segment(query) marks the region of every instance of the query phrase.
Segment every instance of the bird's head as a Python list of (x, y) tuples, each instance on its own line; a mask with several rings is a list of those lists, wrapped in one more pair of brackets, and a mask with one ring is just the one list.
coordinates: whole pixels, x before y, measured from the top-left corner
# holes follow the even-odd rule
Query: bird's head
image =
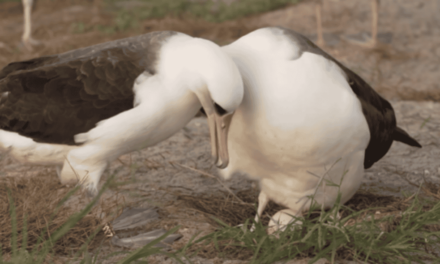
[[(237, 67), (231, 58), (225, 53), (221, 49), (218, 45), (210, 41), (202, 39), (189, 37), (185, 35), (180, 40), (175, 42), (176, 46), (170, 46), (173, 50), (172, 58), (175, 63), (177, 58), (178, 64), (184, 62), (183, 66), (174, 64), (176, 68), (176, 74), (180, 75), (179, 80), (191, 91), (196, 95), (207, 116), (211, 140), (212, 153), (216, 166), (220, 168), (228, 167), (229, 157), (227, 146), (227, 135), (229, 126), (234, 112), (242, 102), (244, 90), (241, 75)], [(171, 53), (167, 53), (169, 54), (171, 59)]]
[(240, 72), (235, 64), (229, 56), (221, 50), (219, 46), (209, 41), (198, 39), (193, 40), (198, 44), (198, 54), (197, 67), (204, 80), (204, 84), (191, 87), (192, 91), (196, 94), (207, 116), (210, 134), (212, 155), (215, 161), (216, 166), (220, 168), (226, 168), (229, 162), (229, 155), (227, 145), (227, 138), (229, 126), (231, 122), (234, 111), (238, 108), (242, 101), (244, 92), (243, 83)]

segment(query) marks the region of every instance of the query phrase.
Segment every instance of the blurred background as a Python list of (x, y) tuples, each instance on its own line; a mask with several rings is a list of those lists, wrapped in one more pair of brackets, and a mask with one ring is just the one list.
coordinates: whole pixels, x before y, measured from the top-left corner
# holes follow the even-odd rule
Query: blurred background
[(319, 43), (323, 49), (367, 80), (377, 90), (389, 100), (427, 100), (440, 101), (440, 0), (381, 0), (376, 13), (378, 17), (376, 46), (358, 45), (369, 41), (375, 14), (373, 6), (375, 0), (181, 0), (35, 0), (31, 9), (31, 43), (24, 45), (22, 39), (24, 28), (24, 10), (22, 0), (0, 0), (0, 68), (11, 62), (58, 53), (103, 42), (159, 30), (173, 30), (212, 40), (220, 45), (224, 45), (255, 29), (267, 26), (281, 26), (293, 29), (315, 41), (319, 39), (317, 34), (321, 29), (323, 38)]

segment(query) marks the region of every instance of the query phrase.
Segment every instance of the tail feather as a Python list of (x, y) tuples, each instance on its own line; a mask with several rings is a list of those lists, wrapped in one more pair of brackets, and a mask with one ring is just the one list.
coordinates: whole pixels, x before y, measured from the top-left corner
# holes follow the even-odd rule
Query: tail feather
[(395, 141), (399, 141), (408, 145), (421, 148), (422, 146), (404, 130), (398, 127), (396, 127), (394, 132), (393, 134), (393, 138)]

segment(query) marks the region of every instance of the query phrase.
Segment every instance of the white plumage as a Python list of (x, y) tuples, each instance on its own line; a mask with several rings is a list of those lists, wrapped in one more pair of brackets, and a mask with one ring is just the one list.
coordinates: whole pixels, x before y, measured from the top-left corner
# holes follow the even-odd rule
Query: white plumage
[[(62, 153), (54, 156), (58, 166), (60, 157), (66, 156), (60, 175), (61, 182), (85, 180), (84, 184), (91, 193), (96, 193), (99, 180), (108, 163), (123, 154), (153, 145), (169, 137), (183, 127), (202, 106), (207, 114), (213, 155), (223, 177), (228, 178), (235, 173), (242, 173), (259, 180), (261, 188), (257, 217), (261, 215), (269, 199), (288, 207), (272, 218), (270, 225), (280, 229), (292, 220), (291, 215), (299, 215), (309, 208), (312, 195), (318, 204), (329, 207), (334, 204), (340, 190), (343, 203), (350, 199), (360, 186), (364, 171), (385, 155), (394, 140), (419, 147), (419, 143), (397, 126), (392, 106), (380, 96), (363, 80), (300, 34), (286, 29), (274, 27), (259, 29), (222, 48), (208, 41), (173, 32), (157, 32), (73, 51), (63, 54), (10, 64), (0, 72), (0, 91), (4, 96), (0, 102), (0, 145), (24, 161), (28, 152), (43, 148), (46, 153)], [(26, 160), (37, 164), (47, 162), (47, 156), (39, 160)], [(3, 138), (15, 138), (18, 142), (12, 144)]]
[[(234, 114), (229, 128), (228, 145), (230, 161), (228, 167), (220, 172), (226, 179), (235, 173), (242, 173), (259, 180), (261, 189), (257, 217), (262, 213), (269, 199), (288, 207), (272, 218), (270, 225), (284, 226), (293, 218), (289, 215), (299, 216), (303, 211), (309, 209), (312, 195), (316, 202), (327, 208), (332, 206), (336, 200), (339, 190), (342, 194), (341, 202), (344, 203), (352, 197), (359, 187), (363, 176), (364, 168), (370, 166), (370, 159), (374, 163), (384, 155), (391, 144), (395, 126), (394, 112), (390, 115), (375, 116), (370, 125), (374, 128), (381, 123), (390, 123), (379, 132), (390, 136), (383, 136), (385, 150), (366, 151), (369, 144), (374, 146), (381, 138), (375, 133), (370, 133), (367, 117), (373, 108), (386, 111), (392, 111), (391, 107), (366, 84), (362, 86), (358, 76), (342, 66), (304, 37), (294, 32), (281, 28), (263, 28), (250, 33), (222, 49), (234, 60), (242, 75), (245, 89), (243, 101)], [(384, 104), (383, 109), (379, 109), (376, 99)], [(340, 189), (330, 186), (332, 183), (340, 185)]]
[[(202, 106), (208, 115), (214, 157), (227, 165), (226, 131), (222, 122), (240, 105), (243, 95), (243, 86), (241, 76), (233, 61), (214, 43), (175, 32), (156, 32), (136, 37), (102, 44), (58, 55), (10, 64), (0, 72), (0, 91), (8, 93), (0, 105), (0, 128), (11, 132), (0, 131), (0, 147), (10, 151), (18, 160), (39, 164), (47, 164), (47, 157), (40, 150), (54, 154), (61, 150), (61, 155), (54, 155), (51, 163), (61, 167), (60, 180), (64, 183), (81, 181), (91, 194), (96, 194), (100, 177), (109, 163), (121, 155), (153, 145), (171, 136), (192, 119)], [(34, 158), (30, 159), (25, 155), (31, 152)], [(220, 116), (219, 110), (228, 114)]]

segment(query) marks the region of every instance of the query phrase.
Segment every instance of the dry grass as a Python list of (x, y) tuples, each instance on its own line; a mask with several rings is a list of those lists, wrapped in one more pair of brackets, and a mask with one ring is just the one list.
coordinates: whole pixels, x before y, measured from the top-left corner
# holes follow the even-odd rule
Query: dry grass
[[(237, 196), (246, 203), (244, 205), (226, 193), (220, 195), (208, 197), (204, 196), (203, 197), (179, 195), (179, 199), (184, 201), (187, 206), (205, 214), (219, 219), (230, 226), (235, 226), (243, 223), (246, 219), (255, 217), (258, 198), (258, 190), (245, 190), (237, 193)], [(365, 192), (359, 191), (344, 205), (349, 209), (341, 210), (341, 218), (352, 211), (360, 211), (369, 209), (383, 213), (395, 212), (404, 210), (409, 206), (410, 200), (397, 198), (392, 196), (382, 196)], [(270, 201), (265, 210), (262, 219), (262, 224), (267, 225), (269, 221), (269, 216), (273, 215), (277, 212), (285, 208)], [(216, 223), (213, 219), (211, 223)]]
[[(9, 192), (15, 207), (18, 246), (20, 249), (23, 236), (23, 224), (24, 218), (26, 218), (28, 247), (25, 249), (32, 250), (37, 245), (39, 240), (47, 240), (50, 236), (53, 233), (63, 225), (75, 211), (70, 206), (58, 206), (70, 189), (62, 186), (57, 179), (53, 175), (41, 174), (35, 177), (27, 178), (0, 178), (0, 241), (3, 253), (7, 255), (12, 251), (11, 239), (13, 233), (11, 207), (8, 195)], [(114, 204), (108, 204), (106, 208), (102, 208), (103, 204), (93, 208), (93, 211), (83, 218), (70, 230), (60, 239), (53, 246), (53, 253), (66, 255), (77, 251), (88, 239), (91, 234), (100, 227), (102, 220), (97, 217), (93, 212), (98, 210), (105, 211), (114, 210)], [(97, 236), (90, 243), (88, 247), (89, 251), (97, 248), (105, 238), (105, 234), (100, 230)], [(81, 202), (77, 199), (79, 194), (74, 194), (68, 201), (77, 205)]]
[[(404, 211), (411, 207), (412, 202), (416, 195), (413, 195), (406, 198), (401, 198), (390, 196), (380, 196), (366, 192), (359, 191), (339, 211), (341, 219), (348, 216), (363, 211), (358, 216), (348, 221), (345, 225), (352, 225), (366, 221), (371, 221), (372, 217), (378, 220), (385, 217), (389, 220), (383, 221), (381, 220), (377, 222), (379, 228), (385, 232), (390, 232), (399, 226)], [(179, 196), (179, 198), (185, 202), (187, 206), (192, 208), (207, 215), (218, 219), (230, 226), (236, 226), (244, 223), (248, 219), (253, 219), (256, 213), (256, 203), (258, 195), (258, 190), (248, 190), (237, 193), (237, 196), (247, 204), (243, 205), (237, 199), (226, 193), (222, 196), (201, 197), (187, 196)], [(194, 244), (188, 248), (187, 253), (192, 254), (196, 253), (200, 257), (211, 259), (217, 257), (225, 257), (229, 259), (250, 260), (255, 253), (252, 249), (245, 247), (243, 242), (237, 244), (237, 241), (243, 238), (235, 238), (227, 239), (206, 243), (200, 243)], [(267, 226), (270, 216), (283, 209), (283, 207), (271, 202), (266, 209), (262, 218), (262, 225)], [(439, 190), (438, 186), (427, 184), (431, 187), (422, 187), (423, 194), (436, 199)], [(337, 251), (339, 259), (351, 259), (354, 253), (349, 250), (341, 249)], [(313, 211), (305, 218), (313, 222), (319, 221), (321, 211)], [(302, 258), (311, 258), (317, 253), (313, 250), (305, 251), (300, 254)], [(430, 225), (425, 228), (433, 232), (440, 232), (440, 225)], [(432, 208), (428, 204), (424, 204), (422, 210), (427, 211)], [(225, 228), (214, 220), (211, 221), (220, 228)]]
[[(245, 190), (237, 193), (236, 196), (242, 200), (245, 204), (242, 203), (227, 193), (223, 193), (223, 195), (219, 195), (207, 197), (187, 196), (183, 195), (179, 196), (179, 200), (183, 200), (187, 206), (205, 214), (211, 219), (211, 223), (218, 224), (212, 217), (218, 218), (225, 223), (231, 226), (235, 226), (241, 224), (243, 224), (246, 219), (255, 217), (258, 198), (258, 190)], [(269, 221), (269, 215), (275, 214), (276, 212), (285, 208), (270, 201), (264, 212), (265, 217), (262, 217), (262, 223), (267, 225)]]

